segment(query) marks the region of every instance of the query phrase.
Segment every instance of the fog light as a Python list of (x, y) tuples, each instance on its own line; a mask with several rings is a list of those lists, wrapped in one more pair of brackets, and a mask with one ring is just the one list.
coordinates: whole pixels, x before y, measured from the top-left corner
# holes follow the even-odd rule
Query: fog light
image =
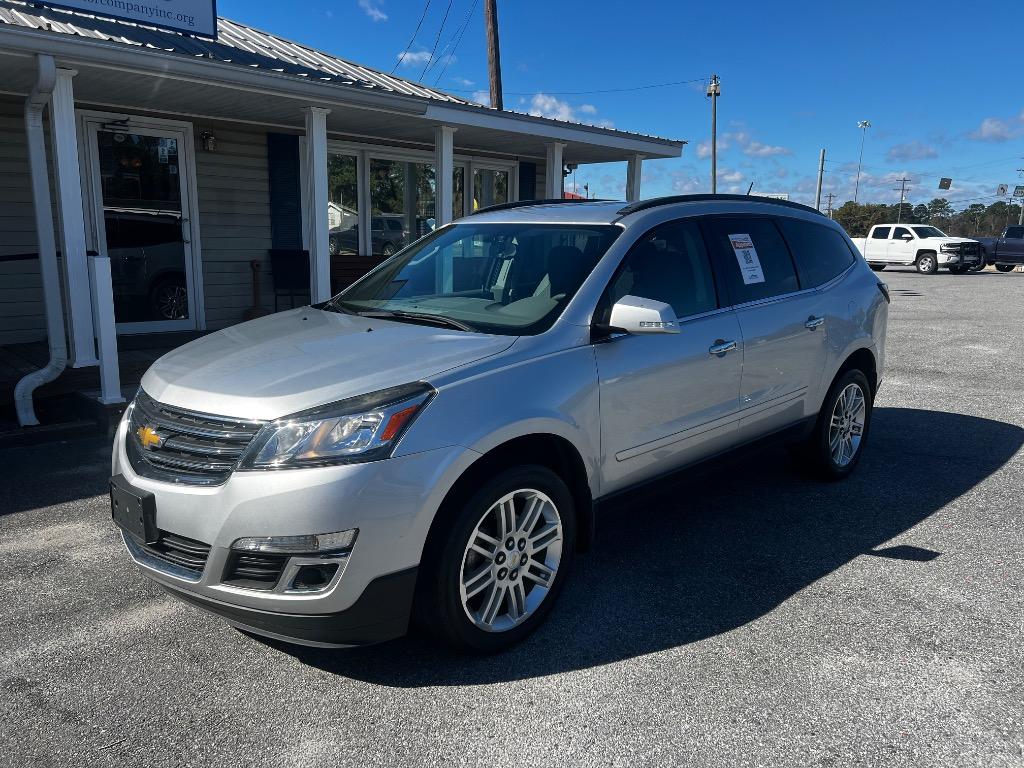
[(232, 549), (242, 551), (285, 554), (318, 554), (348, 550), (352, 548), (358, 533), (358, 528), (334, 533), (290, 536), (249, 537), (237, 539), (232, 545)]
[(297, 591), (316, 591), (327, 587), (333, 579), (339, 567), (337, 563), (324, 563), (326, 564), (308, 565), (302, 566), (294, 578), (291, 589)]

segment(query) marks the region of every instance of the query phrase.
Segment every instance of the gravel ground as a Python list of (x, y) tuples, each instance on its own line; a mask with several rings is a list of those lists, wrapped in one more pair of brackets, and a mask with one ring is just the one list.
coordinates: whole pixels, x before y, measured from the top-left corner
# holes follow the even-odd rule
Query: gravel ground
[(489, 658), (457, 658), (411, 638), (355, 652), (312, 650), (259, 641), (177, 601), (137, 575), (112, 529), (105, 492), (110, 447), (90, 440), (0, 451), (0, 764), (16, 766), (343, 765), (757, 765), (1024, 766), (1024, 557), (1024, 382), (1020, 329), (1024, 274), (934, 275), (891, 269), (881, 275), (893, 287), (888, 366), (867, 451), (855, 477), (835, 486), (807, 481), (782, 451), (768, 451), (744, 462), (745, 484), (735, 483), (736, 464), (637, 494), (602, 517), (596, 547), (584, 558), (546, 627), (512, 652)]

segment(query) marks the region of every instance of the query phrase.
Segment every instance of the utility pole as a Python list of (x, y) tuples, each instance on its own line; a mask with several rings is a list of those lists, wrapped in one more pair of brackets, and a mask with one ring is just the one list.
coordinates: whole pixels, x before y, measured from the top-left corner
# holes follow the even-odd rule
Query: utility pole
[(861, 173), (863, 154), (867, 128), (871, 127), (871, 123), (867, 120), (858, 121), (857, 127), (862, 130), (862, 139), (858, 164), (858, 168), (855, 186), (855, 195), (854, 202), (858, 203), (859, 183)]
[(820, 211), (825, 160), (826, 152), (825, 148), (822, 148), (820, 153), (818, 174), (817, 178), (815, 208)]
[(503, 109), (498, 26), (496, 0), (485, 0), (484, 7), (487, 42), (491, 107), (499, 110)]
[[(1018, 225), (1024, 225), (1024, 198), (1020, 198), (1020, 209), (1018, 221)], [(1020, 175), (1024, 178), (1024, 168), (1018, 168), (1017, 170)]]
[(827, 194), (827, 214), (830, 219), (832, 219), (832, 203), (837, 194), (831, 192)]
[(906, 190), (906, 185), (909, 179), (905, 178), (901, 178), (899, 181), (901, 182), (901, 186), (899, 189), (893, 188), (893, 191), (900, 191), (900, 201), (898, 211), (897, 224), (901, 223), (902, 207), (904, 203)]
[(720, 94), (720, 82), (717, 74), (713, 74), (707, 89), (707, 96), (711, 98), (711, 184), (711, 191), (713, 195), (717, 192), (717, 99)]

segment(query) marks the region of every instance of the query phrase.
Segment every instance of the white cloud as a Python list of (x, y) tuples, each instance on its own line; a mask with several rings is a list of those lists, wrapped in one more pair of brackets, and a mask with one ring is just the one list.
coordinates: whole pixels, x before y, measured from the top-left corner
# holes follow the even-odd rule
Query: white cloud
[(938, 153), (935, 148), (930, 145), (929, 145), (916, 140), (892, 146), (887, 152), (886, 157), (889, 162), (901, 162), (911, 160), (933, 159), (938, 157)]
[(430, 61), (432, 55), (427, 51), (401, 51), (396, 56), (399, 60), (402, 66), (407, 67), (419, 66), (424, 65)]
[(970, 138), (980, 141), (993, 142), (1005, 142), (1024, 134), (1024, 111), (1014, 118), (1005, 119), (990, 117), (984, 118), (978, 128), (969, 134)]
[(769, 145), (756, 141), (749, 141), (743, 148), (743, 153), (752, 157), (767, 157), (785, 155), (789, 155), (793, 153), (788, 148), (776, 145)]
[(483, 90), (477, 90), (471, 96), (471, 100), (476, 102), (485, 106), (491, 106), (489, 91)]
[(375, 22), (386, 21), (389, 16), (381, 9), (381, 0), (358, 0), (358, 5), (370, 19)]
[[(531, 115), (551, 118), (565, 121), (585, 123), (605, 128), (613, 128), (614, 124), (608, 119), (594, 120), (593, 116), (598, 112), (594, 105), (584, 104), (574, 107), (568, 102), (543, 93), (537, 93), (530, 99), (528, 111)], [(589, 115), (591, 119), (583, 119), (582, 115)]]
[(728, 183), (735, 183), (743, 180), (744, 175), (741, 171), (733, 169), (722, 168), (717, 170), (717, 176), (720, 181)]
[(468, 88), (474, 85), (475, 81), (462, 77), (453, 77), (452, 81), (466, 88)]

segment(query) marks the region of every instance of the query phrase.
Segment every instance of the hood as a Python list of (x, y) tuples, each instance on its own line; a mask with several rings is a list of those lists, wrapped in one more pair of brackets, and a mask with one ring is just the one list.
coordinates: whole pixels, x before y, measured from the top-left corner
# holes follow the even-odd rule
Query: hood
[(937, 237), (921, 238), (921, 239), (940, 244), (952, 243), (956, 244), (961, 243), (966, 243), (975, 242), (977, 241), (971, 238), (945, 236), (947, 237)]
[(429, 326), (328, 312), (306, 307), (269, 316), (227, 328), (184, 345), (161, 357), (143, 377), (142, 388), (157, 401), (196, 411), (239, 418), (271, 419), (353, 396), (421, 380), (505, 350), (514, 343), (515, 337), (470, 333)]

